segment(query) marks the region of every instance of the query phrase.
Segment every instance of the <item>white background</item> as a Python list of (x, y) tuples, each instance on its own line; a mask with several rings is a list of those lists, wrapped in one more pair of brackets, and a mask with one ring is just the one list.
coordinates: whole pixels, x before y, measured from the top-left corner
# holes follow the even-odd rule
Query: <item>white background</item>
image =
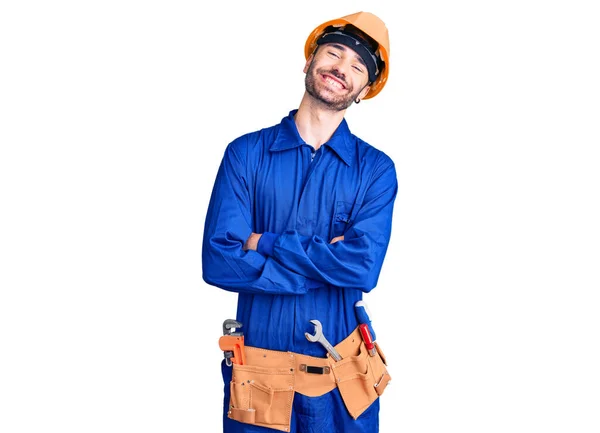
[(212, 185), (225, 145), (240, 134), (275, 124), (299, 103), (303, 90), (303, 46), (308, 33), (321, 22), (361, 10), (373, 11), (389, 25), (392, 59), (389, 83), (379, 96), (348, 109), (350, 130), (393, 157), (400, 182), (391, 243), (377, 289), (367, 295), (378, 339), (388, 355), (393, 381), (381, 401), (381, 432), (578, 432), (600, 432), (600, 226), (600, 79), (600, 17), (590, 1), (381, 1), (225, 2), (120, 0), (116, 1), (2, 2), (0, 15), (0, 432), (220, 432), (222, 392), (218, 343), (223, 319), (235, 316), (236, 296), (205, 284), (201, 278), (201, 231)]

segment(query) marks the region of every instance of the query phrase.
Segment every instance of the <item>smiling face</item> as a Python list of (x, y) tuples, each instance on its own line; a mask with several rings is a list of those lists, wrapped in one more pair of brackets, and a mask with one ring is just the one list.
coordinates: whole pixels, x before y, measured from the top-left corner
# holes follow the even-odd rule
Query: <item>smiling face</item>
[(335, 111), (341, 111), (346, 109), (358, 98), (362, 99), (368, 92), (368, 71), (363, 61), (355, 51), (343, 45), (335, 43), (321, 45), (313, 55), (308, 59), (304, 69), (305, 75), (306, 92), (328, 109)]

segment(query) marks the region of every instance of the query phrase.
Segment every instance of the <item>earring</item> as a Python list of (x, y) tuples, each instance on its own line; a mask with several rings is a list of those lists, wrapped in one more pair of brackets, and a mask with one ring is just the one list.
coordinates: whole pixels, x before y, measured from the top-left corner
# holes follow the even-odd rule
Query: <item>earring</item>
[(355, 100), (356, 105), (357, 104), (359, 104), (361, 100), (358, 98)]

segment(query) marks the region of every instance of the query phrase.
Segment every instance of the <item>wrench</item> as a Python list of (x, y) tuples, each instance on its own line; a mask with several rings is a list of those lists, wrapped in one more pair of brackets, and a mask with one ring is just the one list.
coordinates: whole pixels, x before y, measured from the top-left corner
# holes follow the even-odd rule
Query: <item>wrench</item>
[(311, 333), (305, 332), (306, 338), (311, 342), (319, 342), (329, 353), (335, 361), (340, 361), (342, 358), (336, 350), (328, 341), (325, 337), (322, 331), (322, 323), (318, 320), (313, 320), (309, 321), (315, 326), (315, 331), (314, 335), (309, 334)]
[[(228, 319), (223, 322), (223, 335), (229, 335), (240, 336), (244, 334), (240, 331), (238, 331), (237, 330), (243, 326), (242, 323), (241, 323), (233, 319)], [(236, 330), (236, 332), (232, 331), (232, 329)]]
[(224, 353), (225, 361), (226, 365), (231, 367), (233, 362), (241, 365), (245, 364), (244, 343), (244, 339), (243, 332), (237, 330), (242, 327), (242, 323), (236, 321), (232, 319), (228, 319), (223, 322), (223, 335), (219, 340), (219, 346)]

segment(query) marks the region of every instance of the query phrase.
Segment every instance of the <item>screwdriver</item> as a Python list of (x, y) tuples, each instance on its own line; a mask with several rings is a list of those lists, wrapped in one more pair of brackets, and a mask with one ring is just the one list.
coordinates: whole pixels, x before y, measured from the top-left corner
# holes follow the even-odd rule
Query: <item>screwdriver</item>
[(364, 342), (370, 356), (375, 356), (376, 352), (376, 349), (371, 336), (368, 325), (366, 324), (360, 324), (359, 326), (359, 330), (361, 334), (361, 336)]

